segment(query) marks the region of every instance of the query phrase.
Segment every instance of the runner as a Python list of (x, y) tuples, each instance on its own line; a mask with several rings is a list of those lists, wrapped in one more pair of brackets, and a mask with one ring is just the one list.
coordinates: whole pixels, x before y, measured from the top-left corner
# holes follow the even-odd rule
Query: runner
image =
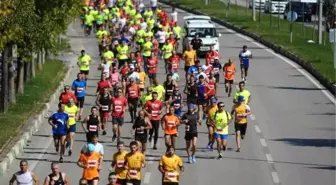
[(51, 166), (52, 173), (50, 174), (46, 177), (43, 185), (69, 185), (70, 183), (70, 182), (67, 175), (64, 173), (60, 172), (60, 167), (59, 163), (55, 162), (53, 162), (52, 161)]
[(121, 85), (120, 80), (121, 82), (121, 76), (119, 72), (118, 73), (118, 68), (115, 66), (113, 66), (110, 74), (110, 83), (112, 87), (112, 96), (115, 96), (117, 94), (117, 90), (120, 85)]
[(107, 122), (110, 117), (111, 107), (111, 101), (112, 97), (109, 93), (109, 88), (105, 87), (104, 90), (103, 94), (98, 94), (96, 100), (96, 104), (99, 108), (100, 117), (102, 122), (102, 131), (103, 129), (102, 135), (106, 135), (106, 131), (108, 127)]
[(137, 109), (138, 105), (139, 97), (141, 97), (141, 93), (139, 88), (137, 84), (133, 81), (135, 81), (133, 77), (129, 78), (129, 83), (127, 87), (126, 96), (128, 99), (129, 112), (130, 114), (131, 119), (131, 123), (133, 123), (135, 118), (136, 118)]
[(125, 157), (128, 153), (125, 149), (124, 142), (121, 141), (117, 143), (117, 150), (118, 150), (113, 156), (111, 167), (114, 168), (116, 175), (117, 179), (117, 183), (118, 183), (121, 185), (126, 185), (127, 179), (127, 170), (125, 166)]
[(108, 79), (110, 74), (110, 68), (112, 64), (113, 63), (108, 63), (107, 59), (108, 61), (108, 59), (105, 58), (102, 64), (98, 66), (98, 70), (102, 70), (101, 71), (103, 78), (101, 79)]
[(187, 96), (187, 102), (188, 106), (190, 104), (197, 105), (198, 99), (198, 87), (196, 83), (195, 82), (195, 78), (194, 76), (190, 76), (189, 81), (185, 87), (184, 92)]
[(152, 129), (150, 129), (149, 136), (149, 142), (151, 143), (153, 135), (154, 133), (154, 142), (153, 149), (157, 151), (157, 147), (156, 146), (159, 135), (160, 117), (160, 115), (162, 112), (163, 105), (161, 101), (159, 100), (158, 99), (158, 94), (157, 92), (153, 92), (152, 95), (152, 99), (146, 102), (145, 106), (144, 104), (144, 109), (146, 114), (150, 119), (152, 125)]
[(218, 57), (215, 57), (214, 59), (214, 63), (212, 63), (213, 69), (214, 69), (213, 73), (215, 78), (216, 78), (216, 83), (219, 83), (220, 77), (220, 70), (222, 69), (222, 65), (221, 65)]
[(200, 49), (202, 45), (203, 47), (203, 42), (200, 38), (200, 36), (201, 35), (197, 34), (196, 33), (195, 38), (192, 39), (190, 43), (192, 46), (193, 50), (195, 50), (197, 55), (197, 58), (200, 57)]
[(235, 65), (232, 60), (233, 59), (229, 59), (227, 63), (225, 64), (223, 69), (225, 84), (225, 92), (228, 93), (228, 97), (231, 97), (232, 87), (232, 85), (234, 81), (234, 75), (236, 71)]
[(82, 168), (83, 168), (83, 172), (82, 177), (83, 179), (87, 180), (87, 181), (89, 185), (98, 185), (100, 177), (99, 172), (102, 168), (103, 161), (102, 158), (101, 154), (94, 152), (95, 146), (92, 144), (88, 144), (88, 152), (84, 153), (81, 154), (77, 163), (78, 166)]
[(123, 65), (127, 63), (128, 57), (129, 48), (126, 42), (124, 41), (122, 41), (121, 44), (120, 43), (117, 47), (118, 56), (117, 54), (118, 60), (118, 68), (120, 69)]
[(127, 170), (127, 183), (131, 183), (133, 185), (140, 185), (142, 176), (141, 175), (141, 168), (145, 168), (146, 164), (145, 161), (145, 157), (142, 153), (138, 151), (138, 144), (136, 141), (132, 141), (130, 144), (130, 148), (131, 152), (126, 155), (125, 158), (125, 166)]
[(152, 51), (151, 51), (153, 47), (153, 42), (152, 44), (151, 39), (150, 37), (146, 37), (146, 39), (143, 45), (142, 46), (143, 57), (144, 63), (144, 68), (145, 72), (149, 71), (147, 70), (148, 60), (152, 55)]
[(98, 97), (99, 94), (104, 94), (105, 90), (106, 87), (108, 94), (110, 94), (112, 90), (112, 86), (109, 80), (106, 79), (104, 74), (101, 74), (101, 79), (97, 84), (97, 89), (96, 93)]
[(212, 123), (214, 122), (213, 117), (215, 113), (216, 113), (218, 109), (217, 104), (217, 100), (214, 96), (210, 101), (210, 104), (207, 111), (207, 120), (206, 122), (208, 130), (208, 139), (209, 141), (207, 147), (210, 151), (213, 151), (213, 145), (215, 141), (214, 134), (214, 128)]
[(85, 118), (82, 122), (82, 126), (84, 131), (86, 134), (87, 143), (88, 142), (90, 142), (93, 135), (99, 135), (99, 130), (101, 130), (101, 120), (99, 116), (98, 115), (98, 111), (97, 107), (93, 106), (92, 108), (91, 106), (91, 114)]
[(231, 113), (234, 116), (235, 120), (235, 124), (236, 140), (237, 148), (236, 152), (240, 152), (241, 150), (241, 148), (240, 139), (244, 139), (245, 135), (246, 135), (247, 125), (247, 115), (248, 117), (251, 113), (251, 110), (249, 106), (246, 104), (245, 103), (245, 97), (243, 96), (238, 96), (237, 101), (238, 99), (238, 103), (234, 105), (234, 106)]
[(150, 82), (150, 85), (153, 85), (156, 79), (156, 76), (158, 64), (158, 58), (157, 58), (155, 53), (153, 51), (152, 54), (151, 58), (148, 59), (147, 70), (148, 68), (148, 74)]
[(243, 81), (247, 81), (246, 80), (248, 74), (249, 64), (249, 59), (252, 58), (252, 54), (248, 49), (247, 51), (247, 46), (245, 45), (244, 44), (242, 52), (241, 50), (239, 54), (239, 55), (241, 71), (241, 77)]
[(32, 172), (29, 171), (28, 163), (27, 160), (21, 160), (20, 163), (20, 169), (18, 172), (14, 173), (12, 177), (9, 182), (9, 185), (14, 185), (15, 180), (17, 183), (17, 185), (39, 185), (39, 180), (36, 175)]
[(206, 64), (210, 64), (213, 65), (214, 61), (217, 57), (218, 60), (220, 56), (219, 55), (218, 51), (216, 51), (214, 50), (214, 46), (210, 46), (210, 50), (206, 53)]
[(58, 105), (58, 111), (52, 114), (48, 119), (48, 123), (52, 126), (53, 138), (55, 147), (57, 153), (59, 150), (59, 146), (60, 148), (61, 146), (59, 162), (63, 162), (63, 157), (65, 150), (65, 142), (67, 134), (67, 126), (69, 119), (69, 118), (68, 114), (64, 112), (65, 108), (65, 105), (60, 103)]
[(85, 50), (81, 50), (81, 56), (79, 56), (78, 61), (77, 63), (80, 69), (80, 73), (83, 73), (85, 76), (85, 80), (89, 79), (88, 78), (90, 67), (90, 65), (92, 61), (91, 57), (89, 55), (85, 54)]
[(213, 122), (211, 123), (210, 123), (214, 128), (215, 136), (217, 143), (217, 147), (218, 155), (219, 153), (218, 159), (222, 159), (222, 150), (225, 151), (227, 146), (228, 132), (230, 122), (231, 124), (232, 119), (231, 114), (224, 110), (224, 108), (225, 106), (223, 102), (219, 102), (217, 105), (218, 109), (214, 114), (212, 118)]
[(162, 53), (163, 53), (163, 57), (165, 65), (165, 69), (166, 73), (167, 74), (169, 70), (169, 59), (172, 55), (173, 50), (174, 52), (174, 47), (172, 43), (171, 44), (170, 40), (166, 40), (165, 43), (161, 49)]
[(238, 103), (238, 98), (239, 96), (243, 96), (245, 101), (244, 103), (248, 105), (250, 103), (251, 99), (251, 93), (247, 90), (245, 88), (245, 82), (243, 81), (241, 82), (239, 82), (239, 91), (234, 94), (234, 98), (233, 102), (236, 103)]
[(183, 100), (183, 98), (180, 92), (179, 91), (178, 85), (174, 87), (173, 96), (171, 102), (171, 107), (172, 105), (175, 109), (175, 112), (174, 112), (176, 116), (178, 116), (180, 119), (182, 116)]
[(193, 49), (192, 45), (189, 45), (188, 48), (188, 50), (184, 51), (183, 56), (184, 61), (185, 59), (185, 66), (184, 68), (187, 76), (188, 71), (189, 72), (190, 67), (195, 65), (195, 62), (197, 58), (196, 53)]
[(152, 98), (152, 89), (151, 87), (147, 87), (146, 91), (147, 89), (147, 92), (146, 93), (142, 93), (142, 97), (141, 95), (140, 101), (141, 107), (143, 107), (147, 101), (151, 100)]
[(98, 135), (92, 135), (91, 140), (91, 141), (85, 144), (81, 150), (81, 153), (87, 153), (88, 151), (88, 146), (89, 144), (93, 144), (95, 146), (94, 151), (95, 152), (100, 153), (103, 158), (104, 153), (104, 149), (103, 145), (99, 142), (98, 141)]
[(69, 118), (67, 125), (67, 139), (66, 148), (70, 147), (69, 148), (68, 155), (71, 156), (74, 143), (74, 138), (76, 131), (76, 122), (78, 118), (79, 110), (79, 109), (74, 103), (72, 98), (69, 98), (68, 103), (65, 107), (64, 112), (68, 114)]
[(165, 95), (165, 89), (163, 85), (162, 86), (157, 78), (154, 82), (154, 85), (153, 83), (152, 88), (153, 92), (157, 92), (158, 94), (158, 98), (161, 102), (162, 101), (165, 99), (163, 98)]
[(141, 92), (141, 95), (144, 91), (144, 90), (147, 78), (147, 74), (143, 71), (142, 72), (142, 68), (139, 64), (139, 66), (137, 66), (137, 70), (139, 77), (139, 88)]
[(199, 78), (199, 82), (197, 83), (198, 95), (197, 103), (198, 107), (198, 118), (201, 123), (203, 116), (203, 114), (205, 109), (204, 109), (207, 104), (206, 95), (206, 86), (205, 79), (203, 75), (200, 75)]
[(178, 55), (176, 51), (173, 51), (173, 55), (169, 58), (169, 71), (173, 71), (172, 70), (177, 73), (179, 68), (180, 60), (181, 59), (179, 55)]
[(145, 155), (146, 150), (146, 146), (148, 137), (148, 130), (152, 129), (152, 126), (150, 121), (148, 117), (146, 116), (144, 111), (142, 110), (141, 109), (138, 113), (138, 117), (136, 118), (134, 123), (132, 127), (132, 133), (134, 133), (135, 137), (135, 141), (139, 142), (140, 144), (142, 153)]
[(166, 154), (162, 156), (159, 162), (159, 170), (162, 174), (163, 178), (162, 176), (163, 182), (162, 180), (162, 185), (179, 185), (180, 176), (180, 172), (184, 172), (184, 168), (182, 159), (177, 155), (176, 156), (174, 147), (170, 146), (167, 149)]
[(85, 102), (86, 90), (87, 83), (86, 82), (83, 78), (83, 75), (85, 74), (79, 73), (77, 75), (77, 79), (73, 81), (72, 85), (72, 89), (75, 93), (76, 99), (77, 99), (77, 103), (76, 106), (80, 108), (80, 110), (78, 120), (79, 122), (81, 119), (81, 117), (83, 112), (84, 102)]
[(166, 115), (164, 115), (161, 121), (161, 127), (165, 134), (165, 141), (166, 147), (171, 146), (172, 146), (175, 148), (176, 139), (177, 135), (177, 127), (179, 126), (180, 122), (179, 118), (174, 114), (175, 110), (175, 108), (170, 106), (169, 111)]
[(117, 137), (119, 143), (120, 140), (121, 134), (121, 128), (124, 122), (124, 114), (127, 110), (128, 109), (127, 106), (128, 105), (127, 100), (123, 95), (122, 92), (123, 94), (122, 88), (118, 88), (117, 93), (118, 91), (118, 94), (112, 98), (111, 102), (112, 104), (112, 115), (113, 133), (112, 142), (114, 142)]
[(59, 97), (59, 101), (64, 104), (68, 104), (69, 97), (70, 99), (71, 97), (76, 104), (77, 101), (76, 97), (73, 92), (70, 91), (70, 87), (71, 86), (67, 85), (65, 86), (64, 87), (64, 92), (61, 93)]
[[(191, 104), (189, 104), (188, 107), (188, 112), (187, 112), (182, 116), (181, 121), (182, 124), (185, 124), (185, 134), (186, 146), (186, 150), (188, 157), (188, 162), (191, 163), (196, 163), (196, 159), (195, 154), (196, 150), (198, 133), (197, 128), (200, 124), (200, 122), (198, 122), (197, 115), (195, 112), (195, 105)], [(191, 148), (191, 152), (190, 150)]]
[(109, 181), (107, 185), (124, 185), (119, 183), (118, 184), (118, 180), (117, 176), (115, 172), (111, 172), (108, 177), (108, 181)]
[(163, 84), (163, 86), (165, 90), (165, 96), (164, 100), (165, 102), (167, 114), (169, 112), (169, 108), (171, 103), (174, 89), (177, 85), (172, 79), (172, 74), (167, 74), (166, 79), (166, 80)]

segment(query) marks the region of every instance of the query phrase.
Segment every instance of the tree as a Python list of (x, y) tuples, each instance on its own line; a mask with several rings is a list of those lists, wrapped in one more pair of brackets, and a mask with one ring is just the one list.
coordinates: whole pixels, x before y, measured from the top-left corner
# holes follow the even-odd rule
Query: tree
[(327, 27), (327, 31), (329, 31), (329, 29), (336, 28), (336, 5), (335, 0), (325, 0), (324, 5), (325, 9), (324, 13), (325, 12), (326, 23)]

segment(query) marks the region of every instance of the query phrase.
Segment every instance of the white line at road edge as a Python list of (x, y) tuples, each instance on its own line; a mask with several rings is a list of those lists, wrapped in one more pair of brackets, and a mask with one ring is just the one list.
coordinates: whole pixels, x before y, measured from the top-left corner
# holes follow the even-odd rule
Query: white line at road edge
[(149, 184), (150, 182), (151, 172), (146, 172), (144, 178), (144, 184)]
[(279, 177), (277, 172), (272, 172), (271, 175), (272, 175), (272, 179), (275, 184), (279, 184), (280, 182)]

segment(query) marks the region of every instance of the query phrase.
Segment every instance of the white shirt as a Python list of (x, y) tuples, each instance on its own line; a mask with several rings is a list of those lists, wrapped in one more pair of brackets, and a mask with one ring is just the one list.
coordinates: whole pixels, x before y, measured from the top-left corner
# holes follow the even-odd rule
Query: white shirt
[(199, 73), (198, 74), (196, 77), (196, 81), (198, 84), (199, 80), (199, 77), (202, 75), (206, 81), (208, 78), (208, 76), (203, 72)]
[(136, 31), (134, 27), (130, 27), (128, 31), (130, 32), (128, 33), (130, 33), (134, 36), (136, 33)]
[(120, 18), (118, 22), (119, 25), (120, 23), (123, 28), (126, 24), (126, 20), (127, 22), (126, 18)]
[(166, 39), (166, 32), (162, 31), (158, 31), (156, 34), (156, 35), (158, 38), (158, 42), (161, 43), (165, 43)]
[[(94, 152), (101, 153), (99, 154), (104, 155), (104, 151), (103, 146), (102, 144), (98, 142), (99, 143), (94, 144), (95, 146)], [(82, 153), (86, 153), (88, 150), (87, 145), (89, 144), (85, 144), (82, 149), (81, 151)]]
[(113, 7), (114, 3), (114, 0), (109, 0), (108, 5), (109, 8)]
[(103, 68), (103, 72), (105, 76), (105, 78), (109, 78), (110, 69), (111, 63), (109, 63), (103, 64), (105, 63), (101, 64), (102, 68)]
[(239, 57), (245, 58), (243, 57), (249, 57), (253, 54), (248, 50), (247, 49), (244, 53), (243, 49), (241, 52), (240, 50)]
[(28, 171), (24, 173), (23, 174), (20, 170), (19, 172), (15, 173), (17, 185), (32, 185), (34, 184), (33, 179), (31, 172)]
[(140, 26), (142, 30), (146, 30), (148, 26), (146, 22), (142, 22), (140, 25)]
[(157, 5), (157, 0), (150, 0), (151, 6), (152, 7), (156, 7)]
[(130, 74), (128, 78), (132, 78), (136, 81), (140, 80), (139, 79), (139, 75), (137, 71), (136, 73), (135, 71), (131, 74)]
[(145, 6), (142, 2), (138, 5), (138, 10), (141, 12), (144, 10)]
[(177, 22), (178, 13), (175, 11), (171, 13), (172, 18), (174, 22)]

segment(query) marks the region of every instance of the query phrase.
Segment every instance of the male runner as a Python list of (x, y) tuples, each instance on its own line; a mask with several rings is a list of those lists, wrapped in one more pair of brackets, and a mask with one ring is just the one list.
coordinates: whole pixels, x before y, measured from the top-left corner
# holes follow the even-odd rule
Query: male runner
[(92, 107), (91, 108), (91, 114), (85, 118), (82, 122), (82, 126), (84, 131), (86, 134), (87, 143), (88, 142), (90, 142), (93, 135), (99, 135), (99, 130), (101, 130), (101, 120), (98, 114), (98, 108), (94, 106)]
[(77, 99), (77, 103), (76, 106), (80, 108), (80, 110), (78, 119), (80, 122), (83, 111), (84, 104), (86, 93), (86, 88), (87, 84), (85, 80), (83, 79), (83, 75), (82, 73), (78, 73), (77, 75), (77, 79), (73, 81), (72, 85), (72, 89), (75, 93), (76, 99)]
[(125, 166), (125, 156), (126, 156), (128, 152), (126, 151), (125, 150), (124, 142), (121, 141), (117, 143), (117, 150), (118, 150), (113, 156), (111, 167), (114, 168), (117, 178), (117, 183), (119, 183), (121, 185), (126, 185), (127, 179), (127, 170)]
[(138, 151), (138, 144), (136, 141), (132, 141), (130, 144), (130, 148), (131, 152), (126, 155), (125, 158), (125, 166), (127, 170), (127, 183), (131, 183), (133, 185), (140, 185), (142, 176), (141, 175), (141, 168), (145, 168), (146, 164), (145, 161), (145, 157), (142, 153)]
[(124, 122), (124, 114), (127, 110), (127, 104), (128, 106), (127, 100), (123, 95), (123, 93), (122, 88), (118, 88), (117, 92), (118, 92), (116, 96), (113, 97), (111, 101), (112, 105), (112, 115), (113, 133), (112, 142), (114, 142), (116, 138), (118, 138), (118, 142), (120, 141), (121, 133), (121, 128)]
[(170, 106), (169, 111), (166, 115), (165, 114), (161, 120), (161, 127), (165, 134), (165, 141), (166, 147), (171, 146), (172, 146), (175, 148), (176, 139), (177, 135), (177, 127), (179, 126), (180, 122), (179, 118), (174, 114), (175, 110), (175, 108)]
[(170, 146), (167, 149), (166, 154), (162, 156), (159, 162), (159, 170), (162, 174), (163, 178), (162, 185), (179, 185), (180, 175), (179, 173), (184, 171), (183, 162), (181, 158), (177, 155), (176, 156), (174, 147)]

